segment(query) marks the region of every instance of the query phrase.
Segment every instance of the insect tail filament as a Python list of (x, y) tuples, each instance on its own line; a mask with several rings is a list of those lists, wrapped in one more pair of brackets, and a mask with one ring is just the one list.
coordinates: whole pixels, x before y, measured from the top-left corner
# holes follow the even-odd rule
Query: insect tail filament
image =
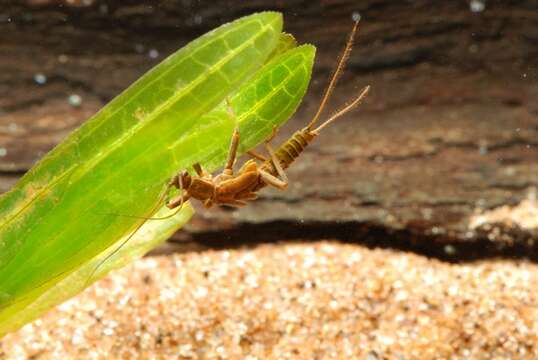
[(313, 134), (318, 135), (321, 130), (328, 125), (355, 107), (360, 104), (360, 103), (367, 94), (370, 88), (369, 84), (368, 86), (364, 87), (360, 94), (350, 103), (343, 108), (339, 110), (317, 128), (311, 131)]
[(330, 97), (334, 89), (339, 78), (343, 72), (345, 67), (346, 62), (349, 56), (352, 49), (353, 43), (354, 38), (358, 27), (359, 22), (357, 19), (349, 36), (348, 40), (340, 58), (336, 69), (326, 89), (319, 107), (317, 112), (306, 128), (310, 131), (319, 118), (324, 109), (326, 104)]

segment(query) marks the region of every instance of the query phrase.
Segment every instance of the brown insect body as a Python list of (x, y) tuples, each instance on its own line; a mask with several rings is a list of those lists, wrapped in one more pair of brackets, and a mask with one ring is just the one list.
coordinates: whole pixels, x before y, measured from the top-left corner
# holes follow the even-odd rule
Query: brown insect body
[[(264, 143), (269, 156), (268, 158), (251, 151), (247, 152), (254, 158), (245, 162), (238, 172), (234, 175), (233, 168), (239, 143), (239, 131), (235, 129), (232, 140), (227, 163), (222, 173), (214, 177), (203, 170), (199, 164), (192, 165), (197, 175), (190, 175), (187, 171), (183, 171), (173, 177), (169, 182), (162, 196), (152, 212), (158, 208), (172, 187), (179, 189), (182, 193), (165, 204), (169, 209), (178, 208), (171, 214), (163, 217), (153, 218), (130, 216), (147, 220), (160, 220), (172, 217), (180, 211), (184, 202), (191, 198), (200, 200), (207, 209), (215, 204), (234, 206), (241, 206), (246, 205), (247, 201), (256, 199), (258, 191), (268, 185), (284, 190), (288, 185), (288, 180), (284, 170), (289, 167), (321, 131), (325, 127), (360, 103), (362, 99), (369, 90), (369, 86), (365, 87), (356, 99), (333, 115), (321, 125), (314, 129), (313, 128), (333, 90), (338, 78), (341, 74), (346, 60), (349, 55), (357, 28), (359, 22), (355, 23), (337, 67), (326, 90), (316, 114), (308, 126), (297, 132), (274, 152), (269, 144), (276, 132)], [(142, 222), (117, 248), (98, 264), (87, 281), (89, 281), (97, 269), (127, 243), (143, 224)], [(233, 109), (228, 101), (228, 111), (233, 115)], [(259, 166), (255, 159), (261, 160), (262, 162)]]
[[(292, 137), (283, 144), (276, 150), (275, 155), (280, 161), (280, 165), (283, 170), (287, 169), (301, 154), (305, 149), (314, 139), (319, 134), (312, 132), (309, 128), (305, 128), (294, 133)], [(278, 172), (270, 158), (262, 163), (261, 168), (262, 169), (276, 176)]]
[[(304, 150), (319, 134), (320, 130), (356, 106), (368, 92), (369, 87), (365, 88), (355, 100), (337, 112), (316, 129), (313, 128), (333, 90), (337, 80), (341, 74), (346, 60), (349, 55), (358, 23), (356, 22), (350, 35), (335, 72), (329, 84), (316, 114), (308, 126), (294, 133), (292, 137), (283, 144), (274, 152), (269, 144), (275, 135), (275, 130), (265, 144), (269, 157), (267, 158), (252, 151), (247, 152), (255, 159), (248, 160), (235, 175), (233, 170), (239, 141), (239, 133), (236, 128), (233, 135), (227, 164), (222, 173), (214, 177), (203, 170), (199, 164), (192, 166), (198, 175), (192, 176), (185, 171), (173, 177), (168, 186), (177, 188), (183, 191), (182, 194), (166, 203), (169, 208), (181, 207), (185, 200), (193, 198), (201, 201), (207, 209), (215, 204), (223, 205), (238, 206), (246, 205), (247, 201), (256, 199), (258, 191), (268, 185), (284, 190), (288, 185), (288, 180), (284, 170), (288, 168)], [(234, 116), (233, 109), (228, 101), (228, 111)], [(256, 159), (263, 161), (259, 166)]]
[[(307, 128), (305, 129), (295, 132), (293, 136), (278, 148), (274, 154), (274, 156), (278, 161), (281, 170), (287, 169), (317, 135), (313, 133)], [(248, 160), (239, 171), (238, 175), (256, 172), (256, 182), (248, 187), (248, 191), (255, 193), (269, 184), (262, 177), (263, 172), (269, 174), (275, 177), (281, 176), (280, 170), (275, 166), (273, 158), (265, 159), (259, 167), (254, 159)], [(287, 187), (287, 181), (285, 181), (286, 185), (283, 184), (279, 187), (283, 188)]]

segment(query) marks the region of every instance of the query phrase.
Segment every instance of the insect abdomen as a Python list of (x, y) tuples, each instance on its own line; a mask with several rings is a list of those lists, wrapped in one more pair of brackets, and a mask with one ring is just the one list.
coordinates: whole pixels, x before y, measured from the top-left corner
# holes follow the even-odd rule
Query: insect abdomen
[[(275, 152), (276, 157), (280, 160), (280, 164), (283, 169), (288, 168), (293, 162), (303, 151), (316, 135), (309, 132), (304, 131), (298, 131), (285, 143)], [(264, 164), (264, 167), (268, 167), (273, 175), (277, 175), (276, 172), (270, 160)]]

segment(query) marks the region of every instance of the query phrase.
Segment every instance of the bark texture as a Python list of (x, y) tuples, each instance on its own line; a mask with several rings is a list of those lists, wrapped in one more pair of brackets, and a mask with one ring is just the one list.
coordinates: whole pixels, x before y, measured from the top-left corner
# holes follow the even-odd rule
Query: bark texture
[(222, 238), (270, 241), (291, 238), (333, 238), (379, 245), (380, 234), (393, 233), (393, 242), (380, 245), (414, 250), (439, 257), (456, 260), (498, 255), (527, 257), (536, 252), (537, 229), (498, 225), (496, 232), (484, 226), (470, 229), (472, 214), (505, 205), (514, 205), (531, 196), (538, 185), (538, 7), (536, 1), (487, 1), (485, 9), (473, 12), (466, 1), (289, 1), (207, 2), (160, 0), (143, 5), (134, 1), (102, 1), (4, 0), (0, 15), (0, 192), (6, 191), (35, 162), (79, 124), (165, 56), (207, 30), (245, 14), (266, 9), (283, 11), (287, 31), (293, 33), (300, 42), (313, 42), (318, 48), (315, 74), (306, 100), (296, 116), (280, 131), (275, 143), (283, 141), (315, 112), (318, 101), (351, 25), (351, 14), (357, 10), (363, 18), (354, 52), (330, 108), (336, 108), (366, 84), (373, 86), (370, 96), (359, 109), (326, 130), (289, 171), (290, 185), (289, 191), (264, 190), (258, 200), (241, 210), (222, 209), (198, 212), (191, 224), (176, 239), (214, 246), (222, 243)]

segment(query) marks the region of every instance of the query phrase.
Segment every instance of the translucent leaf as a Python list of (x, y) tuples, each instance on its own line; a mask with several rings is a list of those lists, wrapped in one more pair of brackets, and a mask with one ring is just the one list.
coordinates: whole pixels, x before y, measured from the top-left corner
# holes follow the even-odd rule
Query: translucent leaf
[[(0, 198), (0, 335), (35, 317), (44, 310), (81, 290), (87, 283), (92, 269), (117, 248), (125, 238), (145, 220), (120, 215), (151, 216), (164, 185), (174, 173), (200, 161), (210, 172), (221, 166), (226, 156), (233, 127), (238, 123), (242, 134), (241, 151), (254, 147), (268, 136), (274, 126), (286, 121), (296, 109), (308, 85), (314, 54), (313, 46), (302, 46), (277, 55), (274, 50), (281, 47), (281, 14), (268, 12), (246, 17), (223, 26), (197, 39), (162, 62), (111, 102), (52, 151), (26, 175), (11, 191)], [(93, 274), (96, 279), (113, 268), (143, 254), (176, 230), (188, 219), (183, 211), (175, 217), (162, 222), (150, 221), (123, 247)], [(223, 104), (225, 96), (230, 96), (237, 118), (231, 118)], [(163, 230), (163, 236), (157, 236), (155, 242), (143, 233), (151, 228)]]

